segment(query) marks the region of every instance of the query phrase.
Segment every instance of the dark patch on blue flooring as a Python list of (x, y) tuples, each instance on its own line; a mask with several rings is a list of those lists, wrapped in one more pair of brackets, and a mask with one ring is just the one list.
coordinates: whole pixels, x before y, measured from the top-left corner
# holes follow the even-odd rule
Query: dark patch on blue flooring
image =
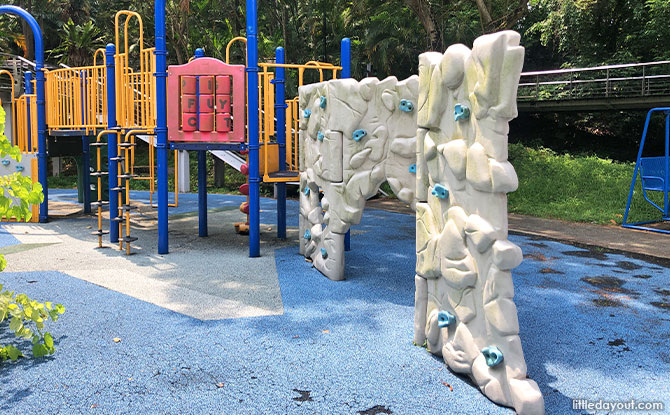
[(393, 414), (393, 413), (390, 409), (385, 407), (381, 405), (377, 405), (373, 407), (366, 410), (360, 411), (358, 411), (358, 414), (363, 415), (370, 415), (389, 414)]

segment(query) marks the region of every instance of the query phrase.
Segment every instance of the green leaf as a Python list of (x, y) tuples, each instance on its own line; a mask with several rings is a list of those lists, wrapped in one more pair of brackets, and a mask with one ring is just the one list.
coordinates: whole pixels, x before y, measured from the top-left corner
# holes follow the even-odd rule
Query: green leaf
[(9, 327), (11, 331), (16, 332), (23, 326), (22, 321), (22, 319), (17, 317), (14, 317), (10, 322), (10, 323)]
[(44, 343), (48, 349), (50, 349), (54, 347), (52, 335), (50, 333), (46, 332), (44, 335)]
[(9, 345), (5, 347), (5, 348), (8, 354), (8, 356), (12, 361), (16, 361), (18, 358), (23, 356), (23, 355), (20, 350), (13, 346)]
[(32, 349), (33, 355), (34, 357), (38, 358), (46, 356), (49, 352), (48, 348), (43, 344), (35, 344)]

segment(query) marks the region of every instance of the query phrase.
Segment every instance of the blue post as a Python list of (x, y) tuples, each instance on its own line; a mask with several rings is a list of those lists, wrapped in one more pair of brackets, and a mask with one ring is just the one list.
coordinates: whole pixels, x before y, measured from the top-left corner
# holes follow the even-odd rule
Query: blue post
[(645, 123), (635, 166), (626, 206), (623, 219), (623, 225), (626, 225), (634, 191), (636, 181), (638, 173), (640, 170), (641, 160), (643, 153), (644, 146), (651, 117), (654, 111), (654, 108), (648, 112)]
[[(341, 41), (341, 67), (342, 65), (341, 78), (343, 79), (347, 78), (351, 78), (351, 42), (349, 38), (343, 38)], [(345, 234), (344, 245), (345, 251), (351, 251), (351, 234), (350, 230)]]
[(168, 180), (167, 176), (168, 158), (167, 126), (166, 65), (165, 14), (165, 0), (155, 0), (155, 40), (156, 74), (157, 126), (155, 130), (157, 138), (157, 168), (158, 190), (158, 254), (168, 254)]
[[(202, 150), (197, 152), (198, 162), (198, 197), (199, 219), (199, 237), (208, 237), (207, 210), (207, 152)], [(194, 58), (197, 59), (205, 56), (203, 48), (198, 48), (195, 52)], [(199, 105), (199, 99), (196, 99), (197, 105)], [(197, 92), (199, 93), (199, 88), (197, 88)], [(197, 111), (199, 114), (199, 107)]]
[(249, 257), (260, 257), (260, 188), (259, 165), (259, 106), (258, 93), (259, 89), (258, 78), (257, 10), (257, 0), (247, 0), (246, 4), (247, 24), (247, 76), (248, 98), (248, 117), (249, 121), (248, 128), (249, 170), (249, 199), (250, 203), (249, 218), (250, 225), (249, 236)]
[[(90, 142), (89, 137), (86, 135), (82, 137), (82, 160), (83, 180), (82, 186), (83, 195), (84, 213), (88, 214), (91, 213), (91, 209), (90, 202), (91, 204), (90, 173)], [(84, 120), (84, 124), (88, 124), (88, 120), (86, 116), (87, 97), (85, 91), (87, 85), (86, 72), (84, 71), (80, 71), (80, 76), (82, 77), (83, 81), (81, 88), (82, 114), (82, 119)]]
[(82, 137), (82, 159), (83, 181), (82, 185), (83, 187), (83, 193), (84, 213), (88, 214), (91, 213), (91, 200), (90, 171), (90, 143), (89, 136), (86, 135)]
[(38, 141), (38, 179), (43, 189), (44, 199), (40, 206), (39, 213), (39, 220), (42, 224), (48, 221), (48, 195), (47, 172), (47, 154), (46, 131), (45, 102), (45, 76), (43, 71), (44, 65), (44, 53), (42, 32), (39, 25), (33, 16), (22, 8), (15, 6), (0, 6), (0, 14), (11, 14), (19, 16), (27, 22), (32, 31), (35, 43), (35, 56), (36, 90)]
[(198, 196), (199, 218), (199, 237), (208, 237), (207, 210), (207, 155), (206, 151), (197, 151), (198, 163)]
[[(119, 215), (118, 205), (119, 203), (119, 191), (115, 189), (119, 186), (118, 181), (118, 163), (114, 161), (118, 156), (117, 137), (116, 133), (107, 134), (108, 166), (108, 181), (110, 228), (110, 243), (117, 243), (119, 238), (119, 225), (113, 219)], [(113, 129), (117, 127), (116, 103), (115, 68), (115, 58), (116, 50), (114, 44), (108, 44), (105, 50), (107, 85), (107, 129)]]
[[(27, 108), (27, 135), (28, 149), (32, 149), (32, 132), (31, 111), (31, 107), (30, 100), (26, 100)], [(25, 72), (25, 94), (29, 95), (33, 94), (33, 90), (32, 83), (33, 76), (32, 72)], [(18, 137), (16, 133), (12, 134), (16, 137), (15, 141), (18, 145)]]
[[(283, 172), (286, 168), (286, 113), (285, 111), (287, 106), (285, 102), (285, 68), (277, 67), (274, 82), (276, 91), (275, 95), (276, 99), (275, 108), (276, 120), (276, 136), (278, 148), (278, 152), (279, 170)], [(280, 181), (277, 185), (277, 237), (280, 239), (286, 239), (286, 183)], [(277, 47), (275, 51), (276, 63), (281, 64), (285, 63), (284, 47)]]
[(668, 209), (669, 209), (668, 202), (668, 181), (670, 177), (668, 169), (669, 169), (670, 157), (670, 112), (666, 112), (665, 117), (665, 161), (664, 165), (665, 169), (664, 186), (664, 206), (663, 219), (666, 220), (670, 219)]

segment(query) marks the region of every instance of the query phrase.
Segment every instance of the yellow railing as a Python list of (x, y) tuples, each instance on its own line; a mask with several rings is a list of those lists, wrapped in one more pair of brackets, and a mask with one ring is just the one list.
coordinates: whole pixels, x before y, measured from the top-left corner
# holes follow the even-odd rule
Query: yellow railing
[(299, 98), (297, 97), (293, 99), (286, 101), (287, 105), (286, 112), (286, 163), (288, 171), (299, 171), (299, 135), (298, 137), (299, 129)]
[[(295, 177), (290, 176), (280, 177), (270, 177), (271, 173), (277, 170), (278, 160), (273, 164), (273, 158), (269, 150), (271, 145), (277, 143), (270, 138), (275, 136), (274, 101), (274, 90), (270, 82), (274, 77), (274, 73), (270, 72), (270, 68), (281, 68), (298, 70), (298, 87), (304, 86), (304, 75), (306, 70), (318, 70), (320, 82), (325, 81), (325, 73), (330, 72), (333, 80), (337, 78), (337, 72), (343, 68), (329, 63), (311, 61), (304, 64), (292, 64), (260, 63), (259, 65), (263, 70), (260, 74), (262, 93), (261, 104), (265, 118), (260, 124), (262, 129), (261, 135), (266, 151), (264, 159), (263, 178), (264, 182), (277, 182), (296, 181)], [(286, 170), (290, 172), (299, 172), (299, 159), (298, 112), (298, 97), (286, 101)]]
[(10, 124), (11, 128), (13, 140), (12, 144), (17, 146), (17, 141), (16, 128), (17, 124), (16, 115), (17, 117), (16, 108), (16, 104), (17, 100), (15, 96), (14, 79), (12, 73), (6, 70), (0, 70), (0, 76), (5, 75), (9, 77), (11, 86), (11, 91), (10, 102), (12, 107), (11, 114), (8, 118), (6, 115), (6, 124)]
[[(15, 129), (13, 133), (16, 136), (15, 143), (20, 148), (23, 153), (37, 153), (38, 147), (37, 121), (36, 100), (36, 95), (32, 94), (33, 95), (23, 95), (16, 100), (16, 120)], [(30, 128), (30, 139), (28, 133), (28, 126), (27, 122), (29, 110), (30, 108), (30, 119), (31, 123)]]
[[(154, 81), (154, 76), (156, 65), (154, 53), (155, 48), (145, 49), (143, 39), (143, 23), (139, 13), (124, 10), (118, 12), (115, 17), (115, 34), (117, 53), (115, 57), (116, 71), (117, 101), (117, 118), (120, 127), (128, 129), (148, 129), (156, 127), (156, 85)], [(134, 17), (137, 21), (139, 29), (138, 45), (139, 49), (138, 54), (139, 60), (138, 67), (133, 68), (130, 61), (131, 49), (129, 42), (129, 24)], [(125, 16), (125, 21), (120, 26), (120, 19)], [(123, 44), (121, 40), (121, 29), (123, 25)]]
[(46, 72), (46, 119), (49, 130), (85, 130), (86, 134), (93, 134), (96, 130), (105, 128), (107, 121), (106, 73), (106, 69), (104, 65), (61, 69)]

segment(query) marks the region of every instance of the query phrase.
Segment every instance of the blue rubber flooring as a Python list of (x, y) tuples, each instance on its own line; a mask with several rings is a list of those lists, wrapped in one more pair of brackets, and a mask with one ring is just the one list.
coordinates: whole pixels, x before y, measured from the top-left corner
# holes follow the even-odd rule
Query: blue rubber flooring
[[(464, 379), (449, 372), (441, 360), (412, 345), (414, 286), (414, 217), (369, 209), (356, 230), (368, 231), (352, 237), (352, 250), (347, 257), (347, 281), (332, 283), (308, 265), (293, 246), (275, 251), (284, 311), (281, 316), (202, 322), (158, 307), (54, 271), (0, 274), (2, 284), (36, 298), (63, 303), (68, 311), (52, 328), (58, 353), (46, 359), (25, 359), (0, 365), (0, 414), (479, 414), (512, 414), (511, 410), (494, 405)], [(538, 238), (510, 236), (523, 249), (526, 259), (514, 272), (521, 335), (530, 377), (537, 381), (545, 397), (547, 414), (586, 413), (571, 410), (572, 399), (647, 400), (670, 402), (670, 268), (622, 255), (589, 250)], [(243, 197), (210, 195), (210, 208), (239, 204)], [(274, 201), (263, 200), (262, 223), (275, 223)], [(198, 195), (181, 195), (179, 213), (195, 210)], [(297, 226), (297, 202), (289, 202), (288, 226)], [(10, 235), (0, 232), (0, 246), (11, 244)], [(9, 341), (8, 333), (0, 331), (0, 344)], [(67, 192), (51, 191), (51, 197), (67, 197)], [(138, 192), (135, 199), (149, 198), (146, 193)]]

